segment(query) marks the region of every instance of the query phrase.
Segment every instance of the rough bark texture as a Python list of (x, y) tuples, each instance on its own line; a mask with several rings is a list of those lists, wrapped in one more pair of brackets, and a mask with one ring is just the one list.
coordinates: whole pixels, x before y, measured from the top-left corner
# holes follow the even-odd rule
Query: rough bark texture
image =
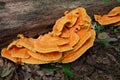
[(116, 6), (120, 5), (120, 3), (112, 1), (105, 3), (101, 0), (1, 0), (0, 5), (0, 49), (7, 45), (12, 41), (17, 38), (16, 36), (21, 33), (28, 37), (33, 37), (36, 35), (42, 34), (47, 32), (51, 30), (53, 25), (57, 19), (61, 17), (62, 16), (64, 11), (79, 7), (80, 6), (85, 7), (89, 15), (93, 18), (93, 15), (96, 14), (101, 14), (106, 13), (111, 9)]

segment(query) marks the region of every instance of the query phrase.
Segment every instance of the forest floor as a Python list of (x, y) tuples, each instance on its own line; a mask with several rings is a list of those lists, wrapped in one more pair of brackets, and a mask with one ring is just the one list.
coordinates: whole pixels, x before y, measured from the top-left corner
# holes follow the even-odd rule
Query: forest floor
[(80, 58), (73, 62), (69, 64), (63, 64), (55, 63), (43, 65), (30, 65), (24, 64), (26, 65), (21, 65), (15, 64), (8, 60), (0, 57), (0, 80), (120, 80), (120, 26), (115, 27), (111, 26), (102, 26), (95, 22), (93, 22), (93, 27), (96, 31), (97, 35), (96, 34), (96, 39), (94, 43), (94, 46), (85, 52)]

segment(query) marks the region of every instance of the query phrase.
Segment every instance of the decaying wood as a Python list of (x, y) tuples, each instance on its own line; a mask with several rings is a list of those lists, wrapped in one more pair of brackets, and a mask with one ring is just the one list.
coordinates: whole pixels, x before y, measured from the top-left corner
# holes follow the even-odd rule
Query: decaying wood
[(70, 9), (76, 8), (80, 6), (81, 6), (87, 9), (88, 14), (89, 14), (92, 18), (94, 14), (102, 14), (106, 13), (114, 7), (120, 5), (120, 3), (111, 1), (112, 2), (105, 3), (101, 0), (86, 0), (88, 1), (80, 0), (51, 0), (53, 1), (49, 0), (0, 0), (4, 2), (5, 2), (5, 7), (1, 9), (0, 10), (0, 49), (4, 47), (9, 43), (18, 37), (16, 37), (16, 35), (21, 33), (28, 37), (33, 37), (37, 35), (45, 33), (49, 31), (51, 31), (52, 27), (55, 22), (59, 17), (63, 16), (63, 12), (67, 10), (72, 10)]

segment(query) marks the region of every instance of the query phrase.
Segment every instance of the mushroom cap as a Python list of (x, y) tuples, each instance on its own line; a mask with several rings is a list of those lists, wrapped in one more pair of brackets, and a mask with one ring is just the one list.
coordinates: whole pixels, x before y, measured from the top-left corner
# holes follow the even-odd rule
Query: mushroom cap
[(82, 28), (91, 28), (91, 19), (86, 12), (86, 10), (84, 8), (80, 7), (76, 9), (72, 12), (74, 12), (77, 13), (79, 16), (77, 21), (76, 22), (74, 26), (77, 28), (78, 28), (78, 30)]
[(49, 42), (41, 41), (37, 40), (34, 45), (35, 47), (34, 46), (35, 51), (42, 53), (48, 53), (58, 51), (60, 50), (58, 46), (52, 42), (53, 43)]
[(69, 20), (71, 21), (67, 23), (64, 25), (67, 27), (73, 27), (73, 26), (76, 22), (78, 18), (78, 14), (77, 14), (70, 12), (64, 16)]
[[(68, 38), (61, 38), (61, 37), (55, 36), (53, 34), (50, 34), (50, 33), (49, 34), (46, 34), (42, 37), (40, 41), (42, 42), (43, 40), (44, 42), (54, 42), (54, 44), (56, 44), (56, 45), (64, 45), (69, 43), (69, 39)], [(53, 44), (53, 43), (52, 43)]]
[(62, 53), (58, 52), (54, 52), (45, 54), (41, 53), (34, 52), (29, 50), (28, 53), (28, 54), (34, 58), (38, 59), (42, 61), (44, 61), (53, 62), (61, 59), (62, 55)]
[(110, 25), (112, 26), (119, 26), (120, 25), (120, 21), (112, 24)]
[(71, 51), (71, 53), (63, 53), (63, 57), (61, 61), (63, 63), (67, 63), (72, 62), (79, 58), (84, 52), (85, 54), (85, 50), (86, 52), (92, 45), (93, 47), (93, 45), (95, 38), (95, 31), (94, 30), (90, 30), (92, 35), (91, 34), (91, 38), (86, 41), (82, 46), (81, 48), (76, 51)]
[(1, 56), (6, 58), (16, 63), (17, 63), (17, 61), (18, 59), (14, 57), (11, 57), (11, 51), (6, 49), (7, 48), (3, 48), (1, 52)]
[(24, 47), (33, 51), (34, 51), (34, 43), (36, 40), (37, 39), (29, 38), (24, 38), (26, 37), (22, 38), (24, 37), (21, 38), (14, 41), (8, 45), (7, 49), (9, 49), (15, 46), (20, 48)]
[(101, 15), (94, 15), (95, 19), (95, 20), (99, 22), (99, 24), (103, 25), (107, 25), (119, 22), (120, 20), (120, 13), (119, 15), (111, 17), (110, 17), (107, 15), (99, 16)]
[(48, 53), (57, 51), (61, 51), (60, 50), (58, 46), (68, 44), (69, 43), (69, 39), (65, 39), (60, 37), (54, 36), (50, 34), (48, 34), (44, 35), (41, 39), (36, 40), (35, 44), (34, 45), (34, 49), (39, 52), (42, 53)]
[(17, 46), (16, 45), (18, 41), (19, 40), (16, 40), (12, 42), (8, 45), (7, 49), (11, 49), (13, 46)]
[(29, 38), (22, 38), (21, 40), (20, 38), (16, 45), (17, 47), (22, 46), (20, 47), (24, 47), (33, 51), (35, 51), (34, 48), (34, 44), (36, 40), (37, 39)]
[(21, 61), (22, 63), (33, 64), (46, 64), (50, 62), (42, 61), (41, 60), (31, 57), (27, 58), (22, 58)]
[(11, 51), (11, 57), (20, 58), (29, 58), (30, 56), (28, 53), (28, 49), (24, 48), (13, 47), (13, 48), (8, 51)]
[(69, 45), (74, 46), (77, 44), (80, 39), (79, 35), (75, 32), (75, 28), (74, 27), (69, 30), (70, 34), (69, 42), (70, 40)]
[(98, 21), (99, 24), (104, 25), (111, 25), (116, 26), (120, 25), (120, 6), (114, 8), (110, 11), (109, 12), (109, 13), (102, 16), (100, 15), (94, 15), (95, 20)]
[(120, 15), (120, 6), (114, 8), (107, 14), (110, 18), (111, 17), (115, 16)]
[(60, 45), (58, 46), (60, 50), (58, 51), (60, 52), (64, 52), (68, 51), (73, 50), (73, 47), (71, 45), (67, 44), (63, 45)]
[(53, 27), (53, 33), (57, 36), (61, 35), (62, 33), (62, 31), (65, 26), (68, 27), (72, 27), (76, 22), (78, 18), (78, 14), (75, 13), (71, 11), (71, 12), (65, 14), (65, 16), (59, 19), (58, 19)]
[(70, 37), (70, 33), (68, 28), (64, 27), (62, 31), (62, 34), (59, 36), (62, 38), (69, 38)]
[(65, 25), (71, 21), (65, 17), (61, 17), (63, 18), (58, 19), (53, 27), (53, 31), (54, 35), (58, 36), (62, 34), (62, 31)]
[(81, 29), (81, 30), (77, 32), (77, 33), (80, 38), (79, 42), (74, 46), (74, 51), (78, 50), (81, 46), (82, 48), (82, 46), (91, 36), (91, 31), (89, 29), (89, 31), (85, 29)]

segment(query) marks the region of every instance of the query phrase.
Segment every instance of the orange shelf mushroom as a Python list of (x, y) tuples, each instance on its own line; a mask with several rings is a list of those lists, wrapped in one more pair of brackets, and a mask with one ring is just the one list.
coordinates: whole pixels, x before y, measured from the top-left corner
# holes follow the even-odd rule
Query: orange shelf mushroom
[(15, 47), (11, 49), (11, 57), (22, 58), (29, 58), (30, 56), (27, 51), (29, 50), (25, 48), (19, 48)]
[(18, 58), (12, 57), (11, 54), (11, 50), (7, 50), (6, 48), (3, 48), (1, 52), (1, 56), (6, 58), (16, 63), (18, 63)]
[(87, 29), (82, 29), (76, 33), (79, 35), (80, 39), (78, 43), (74, 46), (74, 51), (78, 50), (90, 37), (91, 39), (91, 32), (86, 30)]
[[(79, 58), (86, 50), (93, 46), (93, 45), (95, 38), (95, 31), (94, 30), (90, 30), (91, 34), (90, 40), (89, 38), (78, 50), (69, 52), (70, 53), (65, 52), (67, 53), (63, 53), (63, 58), (61, 62), (63, 63), (67, 63), (72, 62)], [(80, 45), (80, 44), (79, 43), (79, 45)]]
[(1, 52), (1, 56), (6, 58), (14, 62), (14, 63), (25, 64), (23, 63), (30, 64), (39, 64), (56, 63), (54, 62), (63, 63), (67, 63), (75, 61), (77, 59), (83, 54), (91, 47), (92, 47), (94, 42), (96, 33), (95, 32), (91, 27), (91, 19), (86, 12), (86, 11), (84, 8), (80, 7), (78, 8), (73, 10), (69, 12), (67, 11), (64, 16), (57, 20), (54, 26), (53, 27), (53, 31), (50, 32), (43, 35), (40, 35), (37, 39), (24, 37), (24, 35), (20, 34), (18, 35), (19, 39), (16, 40), (11, 43), (5, 48), (3, 48)]
[(99, 24), (104, 25), (109, 25), (116, 26), (120, 25), (120, 6), (113, 8), (109, 13), (101, 16), (102, 15), (94, 15), (95, 19)]
[(21, 61), (22, 63), (31, 64), (46, 64), (50, 62), (42, 61), (41, 60), (31, 57), (27, 58), (22, 58)]
[(58, 52), (47, 53), (47, 54), (40, 53), (29, 51), (28, 50), (28, 54), (34, 58), (38, 59), (42, 61), (50, 62), (59, 61), (62, 57), (62, 53)]

